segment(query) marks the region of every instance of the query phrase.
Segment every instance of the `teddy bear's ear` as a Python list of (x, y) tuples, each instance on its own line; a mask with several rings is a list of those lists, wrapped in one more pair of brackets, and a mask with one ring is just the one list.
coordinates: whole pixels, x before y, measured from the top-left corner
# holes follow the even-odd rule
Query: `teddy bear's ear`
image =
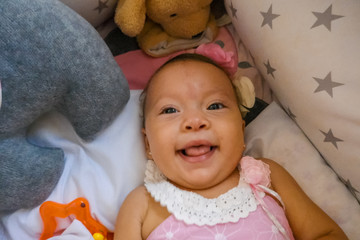
[(143, 28), (145, 22), (146, 16), (146, 7), (145, 0), (119, 0), (116, 10), (115, 15), (114, 21), (119, 27), (123, 33), (131, 37), (133, 37), (139, 34)]

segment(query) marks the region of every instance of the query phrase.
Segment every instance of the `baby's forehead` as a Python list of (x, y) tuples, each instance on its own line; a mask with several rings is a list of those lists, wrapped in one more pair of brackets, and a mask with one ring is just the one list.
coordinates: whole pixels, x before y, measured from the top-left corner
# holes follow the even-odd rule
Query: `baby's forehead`
[[(191, 81), (198, 82), (193, 76), (197, 75), (197, 77), (212, 78), (216, 75), (216, 86), (220, 88), (224, 87), (228, 89), (231, 88), (234, 90), (234, 87), (231, 79), (223, 69), (212, 62), (197, 59), (187, 58), (185, 59), (178, 59), (175, 61), (171, 60), (160, 67), (150, 79), (144, 91), (143, 96), (151, 95), (159, 89), (172, 88), (179, 83), (183, 83), (183, 78), (190, 79)], [(202, 84), (207, 85), (209, 81), (205, 81), (207, 82)], [(143, 98), (146, 102), (147, 97)], [(235, 95), (236, 95), (236, 91), (234, 91)]]
[(197, 59), (182, 59), (167, 63), (158, 69), (155, 73), (151, 78), (148, 85), (152, 84), (156, 78), (156, 81), (166, 80), (171, 81), (172, 77), (176, 74), (182, 74), (187, 77), (192, 78), (193, 74), (199, 73), (203, 72), (205, 74), (210, 71), (218, 71), (218, 73), (222, 74), (221, 78), (226, 78), (231, 81), (224, 70), (218, 66), (209, 62), (205, 62)]
[(208, 62), (206, 62), (202, 60), (194, 58), (187, 58), (185, 59), (180, 59), (172, 61), (170, 61), (162, 66), (163, 67), (159, 68), (158, 72), (160, 72), (165, 69), (170, 68), (175, 68), (186, 69), (190, 68), (195, 65), (196, 65), (196, 68), (201, 69), (205, 68), (210, 67), (210, 66), (218, 69), (222, 71), (222, 69), (214, 63)]
[[(231, 80), (223, 70), (211, 64), (206, 62), (186, 60), (187, 61), (179, 61), (171, 63), (167, 65), (154, 75), (147, 93), (159, 95), (159, 91), (163, 93), (167, 93), (167, 91), (174, 93), (178, 93), (180, 89), (184, 90), (184, 86), (188, 86), (186, 92), (195, 92), (195, 94), (206, 91), (216, 92), (226, 92), (233, 91), (233, 85)], [(183, 90), (183, 94), (185, 94)]]

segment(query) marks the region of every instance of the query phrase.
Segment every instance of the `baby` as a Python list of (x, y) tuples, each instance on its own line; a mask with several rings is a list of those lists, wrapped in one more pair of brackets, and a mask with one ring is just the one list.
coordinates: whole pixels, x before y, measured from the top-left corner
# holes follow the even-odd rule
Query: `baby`
[(129, 194), (119, 211), (115, 232), (115, 239), (238, 239), (347, 239), (344, 233), (335, 222), (307, 197), (292, 177), (280, 165), (269, 159), (258, 160), (247, 156), (243, 157), (244, 147), (244, 123), (238, 104), (238, 97), (227, 72), (211, 59), (197, 54), (182, 54), (165, 63), (152, 77), (143, 93), (143, 101), (144, 126), (143, 131), (148, 161), (144, 186), (139, 187)]

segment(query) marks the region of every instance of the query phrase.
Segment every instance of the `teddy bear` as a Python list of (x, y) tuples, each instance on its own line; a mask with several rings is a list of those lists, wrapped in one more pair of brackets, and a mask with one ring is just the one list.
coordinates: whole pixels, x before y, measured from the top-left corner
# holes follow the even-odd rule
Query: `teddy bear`
[(166, 56), (174, 52), (198, 46), (203, 43), (211, 42), (216, 36), (218, 32), (218, 28), (214, 17), (211, 13), (210, 7), (212, 0), (123, 0), (119, 0), (115, 13), (114, 20), (124, 34), (132, 37), (136, 37), (140, 48), (147, 54), (154, 57), (159, 57)]
[(66, 116), (79, 136), (85, 141), (89, 141), (95, 138), (99, 132), (109, 125), (127, 103), (130, 93), (126, 79), (103, 40), (93, 27), (76, 13), (59, 1), (55, 0), (7, 0), (0, 3), (1, 14), (0, 19), (1, 24), (0, 33), (0, 76), (2, 96), (2, 102), (0, 110), (0, 214), (11, 212), (21, 208), (28, 208), (37, 206), (47, 198), (56, 185), (62, 173), (65, 161), (63, 150), (37, 143), (30, 143), (27, 133), (35, 121), (49, 111), (56, 110)]

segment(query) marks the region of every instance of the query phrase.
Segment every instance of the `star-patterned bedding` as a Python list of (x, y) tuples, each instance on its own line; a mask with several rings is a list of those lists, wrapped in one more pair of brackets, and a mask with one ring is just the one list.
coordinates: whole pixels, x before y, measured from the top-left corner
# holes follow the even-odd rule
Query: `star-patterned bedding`
[[(357, 106), (360, 101), (360, 4), (359, 0), (335, 1), (233, 0), (223, 0), (232, 22), (228, 27), (238, 51), (238, 65), (242, 72), (253, 80), (256, 91), (256, 96), (270, 104), (257, 118), (246, 127), (245, 137), (247, 144), (246, 154), (271, 158), (277, 161), (291, 173), (310, 197), (340, 225), (351, 240), (360, 239), (360, 173), (360, 111)], [(92, 215), (103, 223), (108, 229), (113, 230), (118, 209), (128, 192), (142, 182), (145, 165), (145, 154), (142, 150), (142, 134), (137, 130), (141, 124), (138, 99), (140, 91), (131, 89), (131, 97), (127, 106), (110, 127), (100, 134), (93, 143), (83, 143), (76, 135), (68, 121), (58, 113), (52, 112), (42, 118), (35, 124), (30, 132), (32, 140), (41, 144), (63, 148), (66, 156), (66, 167), (58, 185), (48, 200), (64, 203), (68, 203), (78, 197), (86, 197), (89, 201)], [(21, 210), (0, 219), (0, 239), (38, 239), (42, 226), (37, 207), (29, 210)], [(117, 0), (89, 0), (85, 6), (82, 0), (70, 1), (62, 0), (98, 28), (113, 14)], [(89, 239), (89, 235), (80, 223), (69, 218), (61, 221), (60, 228), (69, 230), (55, 239)], [(125, 64), (118, 59), (118, 65)]]
[(111, 19), (114, 13), (118, 0), (59, 0), (71, 8), (88, 21), (92, 25), (96, 28), (101, 27), (107, 20)]
[(224, 0), (235, 29), (253, 56), (255, 63), (279, 101), (288, 114), (298, 125), (356, 199), (360, 204), (360, 110), (358, 106), (360, 102), (360, 1), (356, 0), (342, 1), (297, 1), (271, 0), (267, 1), (259, 0)]

